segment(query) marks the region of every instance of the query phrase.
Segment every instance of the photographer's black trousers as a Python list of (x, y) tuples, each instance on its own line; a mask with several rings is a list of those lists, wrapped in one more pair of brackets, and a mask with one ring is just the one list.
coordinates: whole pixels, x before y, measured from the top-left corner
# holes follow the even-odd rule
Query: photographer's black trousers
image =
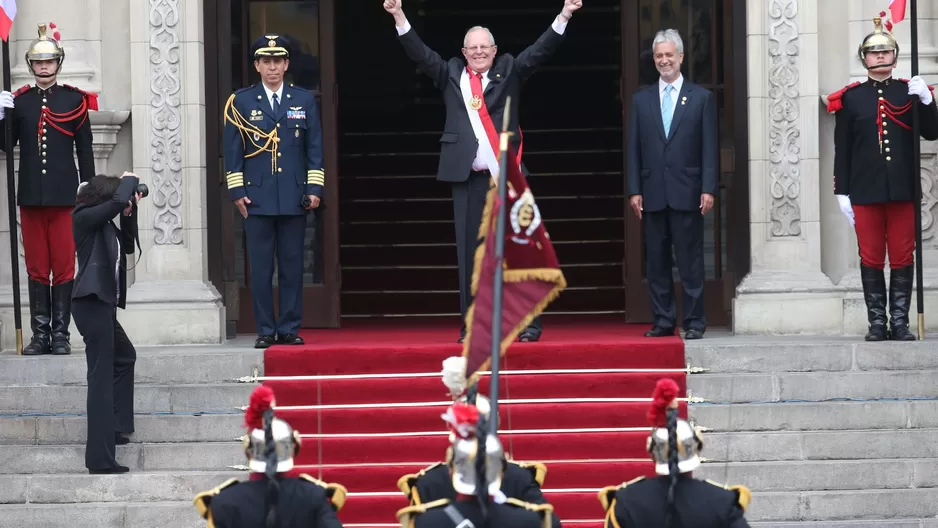
[(118, 465), (115, 456), (116, 433), (132, 433), (134, 429), (133, 416), (134, 366), (136, 358), (135, 348), (116, 319), (116, 306), (98, 300), (94, 295), (72, 300), (73, 317), (86, 346), (87, 372), (87, 435), (85, 461), (87, 469), (108, 469)]

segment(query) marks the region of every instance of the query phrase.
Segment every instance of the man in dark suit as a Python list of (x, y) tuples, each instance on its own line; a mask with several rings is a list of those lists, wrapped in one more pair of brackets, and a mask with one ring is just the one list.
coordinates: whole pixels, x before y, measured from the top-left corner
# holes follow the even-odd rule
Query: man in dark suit
[[(244, 219), (254, 313), (258, 335), (254, 348), (266, 348), (274, 344), (300, 345), (304, 343), (298, 335), (302, 318), (304, 244), (307, 212), (320, 206), (324, 182), (322, 135), (317, 101), (310, 90), (284, 84), (284, 75), (289, 66), (289, 53), (285, 40), (277, 35), (263, 35), (253, 45), (254, 64), (263, 82), (237, 91), (226, 103), (224, 132), (226, 177), (230, 196)], [(275, 254), (278, 260), (279, 320), (274, 317), (272, 280)]]
[[(496, 60), (497, 47), (491, 31), (481, 26), (472, 27), (465, 35), (462, 50), (463, 58), (445, 59), (425, 45), (407, 20), (402, 10), (402, 0), (384, 0), (384, 9), (394, 17), (400, 40), (409, 58), (415, 62), (420, 70), (434, 81), (435, 86), (442, 91), (447, 114), (443, 133), (440, 139), (441, 151), (437, 180), (452, 183), (459, 278), (460, 305), (463, 322), (459, 342), (463, 342), (466, 332), (465, 316), (471, 303), (471, 283), (481, 221), (487, 193), (498, 177), (498, 132), (501, 128), (507, 96), (511, 98), (509, 122), (513, 147), (520, 155), (522, 151), (518, 117), (521, 85), (560, 47), (567, 22), (582, 5), (582, 0), (565, 0), (562, 10), (553, 23), (535, 42), (516, 57), (506, 53)], [(536, 318), (519, 336), (519, 341), (537, 341), (542, 333), (540, 319)], [(522, 163), (522, 171), (527, 175), (527, 171)]]
[(647, 279), (654, 315), (653, 327), (645, 337), (674, 336), (676, 324), (671, 259), (673, 245), (684, 293), (683, 302), (685, 339), (700, 339), (705, 331), (704, 299), (703, 218), (712, 208), (718, 185), (718, 151), (717, 104), (713, 93), (684, 79), (680, 71), (683, 54), (683, 43), (677, 30), (659, 31), (653, 42), (654, 61), (660, 76), (659, 82), (638, 92), (633, 96), (629, 128), (629, 146), (627, 184), (632, 210), (643, 221)]

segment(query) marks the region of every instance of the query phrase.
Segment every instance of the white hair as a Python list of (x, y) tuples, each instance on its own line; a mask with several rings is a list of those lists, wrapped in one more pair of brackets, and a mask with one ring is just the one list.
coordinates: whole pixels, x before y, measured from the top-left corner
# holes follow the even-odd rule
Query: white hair
[(670, 42), (674, 43), (679, 54), (684, 54), (684, 47), (682, 39), (678, 31), (674, 29), (665, 29), (657, 32), (652, 43), (652, 51), (654, 55), (656, 46), (661, 43)]
[(495, 46), (495, 41), (494, 37), (492, 33), (488, 28), (481, 26), (474, 26), (467, 31), (464, 37), (464, 47), (467, 47), (467, 45), (469, 34), (475, 31), (483, 31), (487, 33), (490, 41), (490, 45)]

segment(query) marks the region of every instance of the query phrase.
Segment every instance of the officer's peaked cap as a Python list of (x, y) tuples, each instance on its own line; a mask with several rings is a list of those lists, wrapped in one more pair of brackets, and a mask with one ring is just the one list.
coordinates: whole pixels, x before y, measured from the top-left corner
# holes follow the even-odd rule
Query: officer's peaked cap
[(266, 34), (257, 38), (252, 45), (252, 55), (254, 59), (258, 59), (262, 57), (280, 57), (289, 58), (289, 42), (287, 38), (283, 36), (275, 34)]

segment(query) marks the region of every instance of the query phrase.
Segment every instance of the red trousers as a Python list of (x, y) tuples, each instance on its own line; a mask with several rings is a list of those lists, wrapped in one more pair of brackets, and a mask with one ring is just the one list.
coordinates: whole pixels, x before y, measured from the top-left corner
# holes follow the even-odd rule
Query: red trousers
[(72, 229), (72, 207), (20, 207), (20, 218), (28, 279), (41, 284), (56, 285), (73, 280), (75, 272), (75, 247)]
[(914, 264), (915, 234), (914, 202), (909, 201), (853, 206), (860, 256), (862, 265), (875, 269), (884, 269), (887, 250), (891, 269), (899, 269)]

